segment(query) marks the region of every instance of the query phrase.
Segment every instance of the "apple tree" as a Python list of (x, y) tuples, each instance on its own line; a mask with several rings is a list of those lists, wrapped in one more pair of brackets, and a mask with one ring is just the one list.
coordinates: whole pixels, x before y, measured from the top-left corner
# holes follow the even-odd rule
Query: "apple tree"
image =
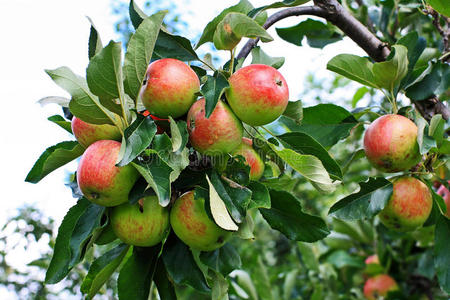
[[(70, 94), (71, 99), (52, 98), (62, 105), (66, 115), (49, 117), (50, 121), (75, 135), (76, 141), (64, 141), (45, 150), (26, 177), (26, 181), (36, 183), (56, 169), (80, 157), (77, 171), (69, 185), (77, 202), (67, 213), (58, 231), (52, 259), (46, 271), (46, 284), (62, 281), (80, 262), (89, 263), (89, 269), (80, 289), (90, 300), (111, 277), (117, 275), (118, 299), (147, 299), (154, 296), (164, 299), (305, 299), (375, 299), (379, 296), (394, 299), (446, 299), (450, 290), (450, 221), (447, 217), (450, 143), (448, 136), (449, 112), (446, 103), (450, 98), (450, 9), (445, 0), (410, 1), (406, 0), (369, 1), (305, 0), (276, 2), (256, 8), (248, 0), (242, 0), (223, 11), (207, 24), (199, 39), (190, 41), (164, 24), (165, 10), (148, 15), (131, 0), (129, 7), (129, 19), (134, 28), (125, 49), (119, 41), (103, 45), (95, 26), (91, 26), (88, 50), (90, 60), (84, 76), (79, 76), (66, 67), (46, 71), (53, 81)], [(304, 107), (289, 90), (286, 80), (278, 69), (284, 64), (283, 51), (272, 57), (264, 52), (264, 43), (285, 41), (301, 47), (305, 40), (311, 47), (322, 48), (345, 37), (349, 37), (368, 54), (363, 57), (340, 52), (328, 62), (327, 68), (336, 79), (356, 82), (359, 86), (353, 98), (341, 104), (323, 103)], [(229, 61), (218, 67), (211, 54), (199, 55), (198, 47), (207, 43), (229, 54)], [(276, 37), (266, 30), (282, 19), (313, 15), (292, 27), (276, 28)], [(92, 249), (97, 247), (105, 251), (92, 258)], [(368, 106), (358, 106), (362, 98), (370, 100)]]

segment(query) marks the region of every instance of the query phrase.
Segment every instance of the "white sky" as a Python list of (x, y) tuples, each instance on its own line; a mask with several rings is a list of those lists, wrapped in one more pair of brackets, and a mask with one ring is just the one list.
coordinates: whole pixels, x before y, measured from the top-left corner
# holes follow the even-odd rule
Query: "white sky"
[[(2, 160), (0, 176), (1, 197), (0, 204), (0, 226), (5, 223), (7, 215), (15, 214), (15, 209), (25, 203), (34, 203), (48, 215), (54, 218), (59, 224), (67, 210), (75, 203), (68, 188), (63, 185), (65, 178), (69, 171), (75, 170), (77, 164), (73, 163), (50, 174), (38, 184), (25, 183), (24, 179), (38, 157), (46, 148), (61, 141), (73, 139), (70, 135), (46, 119), (53, 114), (61, 114), (61, 108), (56, 105), (41, 106), (35, 102), (43, 97), (52, 95), (69, 96), (44, 73), (44, 69), (52, 69), (62, 66), (68, 66), (77, 74), (84, 75), (88, 63), (87, 46), (90, 25), (85, 16), (91, 17), (100, 33), (103, 43), (107, 44), (110, 39), (118, 39), (113, 32), (114, 18), (111, 14), (110, 1), (104, 0), (80, 0), (76, 1), (62, 0), (0, 0), (0, 28), (1, 32), (0, 49), (0, 96), (2, 107), (0, 111), (1, 133), (0, 156)], [(277, 42), (262, 45), (264, 50), (271, 56), (286, 56), (286, 63), (280, 70), (287, 80), (290, 90), (291, 100), (296, 100), (298, 94), (303, 90), (302, 80), (308, 71), (314, 71), (316, 75), (327, 76), (326, 62), (338, 53), (364, 54), (349, 41), (328, 46), (323, 51), (306, 47), (300, 48), (279, 40), (273, 29), (269, 31)], [(234, 4), (238, 0), (209, 1), (190, 0), (189, 8), (195, 15), (181, 15), (182, 19), (189, 24), (189, 31), (186, 35), (193, 36), (201, 31), (207, 23), (222, 9)], [(297, 24), (301, 19), (293, 18), (276, 24), (281, 27)], [(273, 2), (274, 1), (250, 1), (256, 6)], [(183, 0), (171, 0), (183, 5)], [(144, 1), (135, 1), (141, 5)]]

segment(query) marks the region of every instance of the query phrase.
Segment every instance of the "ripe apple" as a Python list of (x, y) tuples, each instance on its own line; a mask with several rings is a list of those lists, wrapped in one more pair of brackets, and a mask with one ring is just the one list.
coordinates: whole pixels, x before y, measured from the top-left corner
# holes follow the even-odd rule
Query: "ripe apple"
[(105, 206), (115, 206), (127, 202), (129, 193), (139, 176), (138, 171), (130, 165), (119, 167), (115, 167), (121, 145), (119, 142), (110, 140), (100, 140), (90, 145), (83, 154), (79, 163), (77, 174), (78, 185), (84, 196), (89, 200), (94, 203)]
[(230, 106), (239, 119), (248, 124), (254, 126), (267, 124), (277, 119), (284, 111), (288, 103), (289, 97), (289, 92), (287, 84), (283, 76), (274, 68), (270, 66), (259, 64), (253, 64), (240, 69), (233, 74), (229, 79), (229, 87), (226, 91), (226, 97)]
[(244, 137), (240, 146), (235, 150), (233, 154), (234, 156), (239, 155), (243, 156), (245, 158), (246, 162), (250, 167), (250, 180), (256, 181), (260, 179), (264, 172), (264, 162), (258, 153), (253, 149), (252, 144), (252, 140)]
[(122, 241), (127, 244), (144, 247), (147, 247), (155, 245), (161, 242), (169, 228), (169, 213), (167, 208), (160, 205), (156, 196), (148, 196), (141, 199), (136, 203), (132, 205), (127, 203), (117, 206), (113, 208), (110, 215), (112, 228), (117, 237)]
[(390, 276), (385, 274), (381, 274), (370, 278), (366, 281), (363, 289), (365, 297), (369, 300), (375, 300), (380, 298), (378, 297), (385, 297), (390, 292), (399, 290), (398, 286), (395, 280)]
[(176, 200), (170, 212), (170, 222), (173, 230), (178, 237), (186, 244), (192, 248), (202, 251), (212, 251), (224, 245), (231, 233), (221, 228), (213, 221), (208, 216), (205, 209), (205, 199), (197, 196), (194, 191), (189, 191)]
[[(445, 202), (447, 209), (445, 216), (448, 218), (450, 218), (450, 191), (443, 185), (442, 185), (438, 188), (437, 193), (438, 195), (442, 196)], [(450, 184), (450, 181), (449, 182)]]
[(379, 255), (374, 254), (372, 255), (367, 257), (365, 261), (365, 262), (367, 265), (372, 264), (380, 264), (380, 262), (378, 256)]
[(412, 121), (407, 118), (400, 115), (388, 114), (377, 119), (369, 126), (365, 132), (364, 141), (364, 148), (367, 158), (375, 168), (385, 172), (397, 172), (409, 169), (415, 165), (421, 160), (421, 156), (419, 152), (419, 147), (417, 141), (417, 136), (418, 128)]
[(397, 179), (393, 182), (393, 192), (386, 206), (379, 214), (381, 222), (387, 227), (397, 231), (410, 231), (422, 226), (429, 216), (432, 208), (432, 195), (426, 184), (419, 180), (413, 177), (404, 176)]
[(149, 65), (140, 94), (143, 103), (147, 110), (153, 115), (160, 118), (166, 118), (170, 116), (174, 118), (180, 117), (186, 113), (197, 97), (196, 94), (200, 89), (200, 82), (195, 72), (182, 61), (170, 58), (166, 58), (155, 61)]
[(104, 124), (100, 125), (87, 123), (78, 118), (74, 116), (71, 123), (72, 132), (77, 140), (82, 146), (86, 148), (93, 143), (99, 140), (115, 140), (120, 141), (122, 136), (118, 128), (114, 125)]
[(226, 104), (219, 100), (214, 110), (208, 119), (205, 116), (205, 99), (203, 98), (194, 103), (190, 109), (187, 116), (187, 125), (190, 141), (193, 147), (200, 153), (212, 156), (217, 156), (230, 153), (236, 149), (241, 143), (243, 135), (243, 127), (240, 121)]

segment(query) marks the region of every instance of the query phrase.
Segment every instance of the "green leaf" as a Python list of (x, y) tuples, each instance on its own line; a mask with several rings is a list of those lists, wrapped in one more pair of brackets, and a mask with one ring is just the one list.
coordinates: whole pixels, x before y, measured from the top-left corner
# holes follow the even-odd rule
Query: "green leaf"
[(428, 135), (434, 138), (434, 139), (437, 143), (438, 148), (442, 143), (444, 138), (445, 130), (445, 125), (446, 121), (443, 119), (441, 114), (435, 114), (430, 121), (430, 123)]
[(357, 90), (352, 99), (352, 107), (355, 108), (357, 104), (364, 96), (370, 90), (366, 87), (365, 86), (361, 87)]
[(297, 245), (302, 257), (302, 260), (308, 269), (315, 270), (313, 271), (319, 272), (319, 262), (317, 256), (315, 255), (314, 248), (313, 250), (314, 245), (302, 242), (298, 242)]
[(283, 111), (283, 116), (284, 116), (293, 120), (296, 124), (300, 124), (303, 118), (303, 106), (301, 100), (297, 100), (299, 101), (289, 101), (287, 106), (284, 112)]
[(419, 151), (421, 155), (428, 153), (432, 148), (436, 148), (437, 147), (436, 140), (434, 139), (430, 136), (427, 134), (430, 132), (428, 123), (427, 122), (419, 113), (416, 113), (416, 122), (418, 129), (417, 142), (419, 146)]
[(124, 85), (125, 87), (125, 92), (136, 102), (150, 61), (161, 26), (163, 19), (167, 12), (163, 11), (155, 14), (145, 19), (144, 19), (130, 39), (125, 56), (123, 70), (125, 77)]
[(174, 120), (169, 115), (171, 132), (172, 144), (172, 148), (173, 152), (177, 152), (180, 151), (185, 148), (188, 141), (189, 133), (188, 135), (187, 127), (187, 123), (184, 121), (179, 121), (177, 122)]
[(401, 87), (404, 87), (410, 84), (413, 79), (412, 73), (417, 62), (419, 58), (425, 49), (426, 47), (426, 38), (420, 37), (416, 31), (411, 31), (397, 41), (397, 44), (405, 46), (408, 50), (408, 54), (407, 56), (409, 64), (408, 65), (408, 73), (406, 77), (402, 80)]
[(450, 8), (448, 4), (447, 0), (427, 0), (426, 2), (430, 5), (437, 11), (441, 14), (445, 16), (450, 18)]
[(261, 183), (256, 181), (252, 181), (248, 186), (248, 187), (252, 192), (251, 201), (248, 208), (269, 208), (271, 207), (271, 203), (269, 191), (265, 185)]
[(448, 267), (450, 264), (450, 243), (448, 242), (448, 238), (450, 235), (450, 220), (440, 214), (437, 221), (435, 231), (435, 237), (434, 260), (434, 265), (437, 275), (439, 283), (441, 287), (446, 293), (450, 293), (450, 270)]
[(71, 258), (70, 242), (72, 234), (79, 219), (90, 205), (90, 201), (84, 198), (78, 200), (77, 204), (70, 208), (63, 220), (58, 230), (52, 258), (46, 273), (45, 282), (49, 284), (53, 284), (59, 282), (67, 275), (70, 270), (69, 265)]
[(49, 116), (48, 120), (56, 124), (67, 131), (68, 132), (72, 134), (71, 123), (71, 122), (65, 120), (62, 116), (58, 115), (54, 115), (50, 117)]
[(433, 64), (432, 67), (431, 72), (425, 76), (419, 81), (415, 82), (410, 86), (406, 87), (406, 96), (412, 100), (418, 101), (427, 99), (434, 95), (439, 86), (441, 82), (440, 64)]
[(259, 38), (263, 42), (271, 42), (273, 39), (262, 26), (261, 26), (254, 20), (242, 13), (234, 12), (230, 12), (218, 24), (213, 37), (214, 46), (219, 50), (232, 50), (239, 42), (243, 37), (254, 38)]
[(375, 88), (379, 88), (376, 84), (374, 75), (372, 71), (373, 63), (371, 63), (367, 57), (360, 57), (356, 55), (348, 54), (339, 54), (331, 59), (327, 64), (327, 69), (355, 81), (367, 86)]
[(276, 28), (277, 34), (284, 40), (295, 45), (300, 46), (302, 45), (302, 39), (306, 36), (308, 44), (312, 47), (317, 48), (322, 48), (327, 45), (338, 41), (342, 39), (342, 35), (338, 33), (335, 29), (333, 25), (323, 23), (323, 22), (311, 19), (307, 19), (294, 26), (285, 28)]
[(200, 257), (201, 262), (216, 272), (226, 276), (234, 270), (241, 268), (241, 260), (239, 255), (235, 248), (229, 243), (227, 243), (222, 247), (213, 251), (205, 252), (201, 252)]
[(228, 290), (229, 284), (227, 280), (225, 279), (223, 275), (217, 272), (213, 272), (211, 278), (213, 286), (212, 285), (211, 298), (213, 300), (228, 300)]
[(231, 180), (225, 177), (220, 177), (214, 170), (211, 174), (210, 179), (215, 191), (216, 191), (224, 203), (234, 221), (240, 223), (244, 220), (246, 213), (247, 208), (250, 202), (252, 193), (249, 189), (244, 186), (242, 186)]
[(72, 114), (84, 121), (93, 124), (115, 124), (111, 121), (114, 120), (114, 115), (101, 105), (97, 97), (91, 93), (85, 79), (75, 74), (67, 67), (61, 67), (54, 70), (46, 70), (46, 72), (55, 82), (58, 85), (68, 92), (73, 97), (69, 104), (69, 108)]
[(132, 0), (130, 1), (129, 10), (129, 14), (131, 22), (134, 28), (137, 29), (142, 22), (142, 21), (148, 17), (139, 7), (135, 2), (136, 1)]
[(175, 289), (172, 282), (169, 279), (168, 273), (162, 260), (159, 260), (157, 264), (156, 270), (154, 275), (153, 280), (157, 288), (160, 299), (169, 300), (177, 300)]
[(91, 25), (88, 46), (88, 54), (89, 60), (93, 57), (99, 52), (100, 52), (103, 47), (99, 34), (91, 18), (87, 17), (87, 18)]
[(101, 227), (101, 220), (106, 208), (102, 206), (92, 203), (90, 203), (86, 209), (81, 216), (80, 216), (74, 229), (72, 232), (70, 242), (69, 244), (71, 252), (71, 259), (69, 264), (69, 268), (73, 267), (81, 261), (84, 255), (86, 250), (86, 245), (89, 241), (95, 230)]
[(252, 49), (251, 53), (252, 55), (252, 59), (251, 64), (262, 64), (271, 66), (277, 69), (278, 69), (283, 65), (285, 61), (285, 57), (272, 57), (268, 55), (258, 46), (257, 46)]
[(401, 45), (393, 45), (391, 54), (391, 56), (393, 52), (393, 57), (389, 60), (382, 62), (374, 63), (372, 69), (374, 77), (375, 83), (380, 87), (388, 90), (393, 92), (400, 84), (403, 78), (407, 75), (408, 71), (408, 58), (407, 56), (408, 50), (405, 46)]
[(278, 150), (273, 144), (269, 143), (270, 146), (282, 160), (312, 183), (316, 189), (323, 193), (332, 193), (335, 189), (335, 183), (333, 183), (327, 171), (320, 160), (316, 157), (312, 155), (303, 155), (298, 153), (291, 149), (286, 149)]
[(296, 131), (303, 132), (309, 135), (319, 142), (323, 146), (327, 148), (332, 146), (339, 142), (339, 140), (343, 139), (349, 136), (350, 132), (358, 123), (352, 114), (342, 107), (332, 104), (319, 104), (315, 106), (303, 108), (303, 118), (300, 126), (293, 121), (284, 117), (281, 118), (281, 122), (287, 126), (292, 131)]
[(199, 268), (189, 248), (181, 241), (174, 237), (166, 242), (164, 250), (162, 254), (163, 261), (167, 271), (172, 280), (177, 284), (188, 285), (202, 292), (210, 292), (210, 288), (209, 288), (201, 270)]
[[(122, 44), (111, 41), (110, 43), (91, 59), (86, 70), (86, 78), (90, 91), (99, 97), (103, 103), (108, 102), (108, 103), (117, 104), (114, 99), (118, 98), (122, 101), (124, 101), (123, 77), (121, 60)], [(126, 105), (123, 105), (123, 109), (125, 109)]]
[(161, 248), (160, 246), (155, 246), (153, 247), (134, 247), (132, 255), (128, 258), (122, 268), (121, 268), (117, 282), (117, 287), (119, 299), (124, 300), (148, 300), (152, 280)]
[(295, 151), (300, 154), (307, 154), (312, 155), (316, 157), (320, 160), (327, 171), (331, 175), (335, 177), (333, 178), (342, 180), (342, 172), (340, 167), (337, 163), (323, 147), (313, 138), (307, 134), (302, 132), (289, 132), (282, 135), (277, 136), (278, 139), (280, 139), (284, 147), (291, 149)]
[(350, 255), (347, 251), (343, 250), (339, 250), (334, 252), (329, 256), (327, 258), (327, 262), (328, 262), (333, 265), (337, 268), (340, 269), (346, 267), (353, 267), (361, 269), (365, 267), (365, 264), (363, 259), (359, 256)]
[(85, 149), (78, 142), (74, 141), (66, 141), (57, 144), (46, 149), (37, 160), (25, 179), (26, 182), (37, 183), (47, 175), (53, 171), (73, 160), (82, 155)]
[(196, 53), (193, 49), (190, 41), (182, 36), (173, 35), (165, 31), (161, 30), (156, 41), (155, 47), (153, 53), (154, 56), (161, 58), (172, 58), (184, 61), (189, 61), (200, 60)]
[(375, 178), (371, 177), (368, 181), (359, 183), (360, 187), (359, 191), (348, 196), (340, 200), (331, 207), (328, 214), (344, 220), (356, 220), (372, 218), (384, 208), (393, 192), (393, 186), (391, 182), (381, 177)]
[(209, 118), (215, 108), (217, 103), (224, 92), (229, 86), (228, 80), (225, 77), (221, 72), (216, 72), (213, 76), (207, 75), (207, 79), (205, 83), (201, 88), (201, 92), (205, 98), (205, 114), (206, 118)]
[(261, 208), (259, 209), (262, 215), (272, 228), (277, 230), (284, 234), (288, 238), (292, 240), (308, 242), (313, 242), (325, 238), (330, 232), (325, 222), (319, 217), (304, 213), (299, 200), (288, 192), (271, 190), (270, 194), (272, 205), (270, 209)]
[(42, 98), (36, 102), (43, 106), (44, 106), (48, 104), (57, 104), (63, 107), (69, 107), (69, 105), (70, 99), (64, 97), (56, 96), (50, 96)]
[(253, 240), (255, 238), (253, 232), (254, 232), (254, 228), (255, 226), (252, 217), (248, 211), (245, 219), (239, 226), (239, 228), (236, 234), (236, 236), (240, 238), (241, 239)]
[(108, 280), (121, 263), (122, 262), (130, 247), (130, 246), (123, 243), (119, 244), (119, 245), (103, 254), (103, 255), (93, 261), (89, 268), (88, 273), (84, 279), (80, 289), (82, 293), (86, 294), (88, 299), (92, 299), (100, 289)]
[(150, 145), (157, 131), (157, 127), (153, 120), (150, 116), (146, 117), (138, 114), (136, 119), (124, 132), (124, 141), (121, 146), (122, 147), (121, 152), (123, 153), (123, 157), (117, 165), (122, 166), (126, 165), (132, 161), (143, 151)]
[(252, 5), (249, 1), (245, 0), (241, 0), (238, 4), (227, 8), (220, 13), (220, 14), (207, 24), (198, 42), (195, 47), (195, 49), (199, 48), (203, 44), (207, 42), (212, 42), (214, 33), (216, 30), (217, 26), (229, 12), (240, 12), (246, 14), (253, 9)]
[(272, 4), (259, 7), (252, 10), (248, 13), (248, 16), (252, 18), (259, 14), (260, 13), (268, 9), (275, 8), (288, 7), (297, 6), (308, 2), (311, 0), (285, 0), (283, 1), (279, 1), (272, 3)]

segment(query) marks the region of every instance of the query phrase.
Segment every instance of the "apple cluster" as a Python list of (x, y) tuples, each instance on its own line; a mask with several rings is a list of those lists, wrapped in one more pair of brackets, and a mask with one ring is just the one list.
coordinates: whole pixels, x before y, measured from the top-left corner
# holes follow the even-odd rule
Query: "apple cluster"
[[(402, 172), (410, 169), (420, 162), (421, 156), (417, 140), (418, 132), (418, 127), (410, 120), (403, 116), (395, 114), (390, 114), (377, 118), (367, 129), (364, 136), (364, 148), (366, 156), (371, 164), (380, 171), (391, 173)], [(432, 207), (432, 195), (427, 185), (415, 177), (405, 175), (396, 177), (392, 180), (393, 184), (393, 192), (388, 201), (385, 207), (379, 214), (380, 221), (388, 228), (398, 231), (411, 231), (423, 225), (430, 215)]]
[[(368, 278), (365, 282), (363, 290), (364, 296), (369, 300), (375, 300), (381, 297), (386, 297), (389, 293), (399, 291), (399, 287), (396, 281), (390, 275), (381, 273), (382, 274), (377, 274)], [(383, 270), (378, 257), (376, 254), (367, 257), (365, 261), (366, 266), (366, 270)]]
[[(175, 59), (161, 59), (151, 63), (148, 67), (139, 96), (143, 104), (152, 118), (158, 120), (170, 118), (174, 119), (186, 117), (190, 145), (200, 154), (212, 157), (242, 156), (250, 169), (250, 180), (259, 180), (264, 173), (264, 161), (253, 147), (252, 140), (243, 136), (244, 131), (243, 122), (252, 126), (270, 123), (279, 117), (284, 111), (287, 105), (289, 96), (286, 81), (276, 69), (266, 65), (250, 65), (240, 69), (229, 77), (229, 88), (225, 91), (226, 102), (220, 98), (208, 118), (206, 114), (206, 102), (204, 98), (198, 99), (200, 84), (198, 76), (187, 64)], [(80, 144), (86, 149), (79, 163), (77, 174), (78, 185), (85, 198), (98, 205), (110, 207), (110, 229), (105, 231), (113, 238), (117, 237), (125, 243), (138, 246), (152, 246), (158, 244), (171, 228), (182, 241), (192, 248), (203, 251), (211, 251), (224, 245), (231, 233), (219, 227), (210, 217), (205, 208), (205, 199), (195, 190), (187, 191), (167, 207), (161, 207), (156, 196), (146, 196), (134, 204), (129, 204), (128, 195), (141, 174), (131, 165), (116, 166), (120, 154), (122, 134), (116, 126), (89, 124), (75, 117), (72, 121), (72, 131)], [(158, 133), (164, 132), (163, 128), (158, 128)]]

